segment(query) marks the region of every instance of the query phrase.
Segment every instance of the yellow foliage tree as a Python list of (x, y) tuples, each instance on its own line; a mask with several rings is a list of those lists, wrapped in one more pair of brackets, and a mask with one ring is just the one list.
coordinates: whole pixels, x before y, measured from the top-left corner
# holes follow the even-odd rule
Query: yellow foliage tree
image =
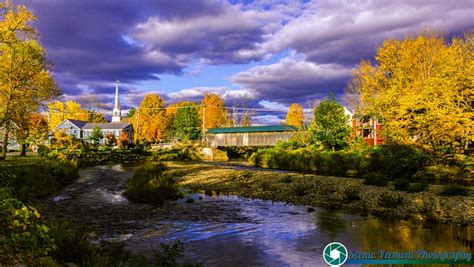
[(89, 111), (82, 109), (80, 104), (76, 102), (72, 101), (62, 102), (58, 101), (48, 104), (48, 112), (49, 124), (50, 130), (54, 129), (58, 125), (65, 119), (71, 119), (84, 121), (88, 121), (89, 117)]
[(166, 117), (165, 107), (165, 101), (157, 94), (146, 94), (137, 110), (132, 117), (131, 120), (134, 130), (134, 135), (135, 141), (141, 141), (145, 140), (149, 142), (153, 142), (160, 141), (162, 138), (168, 125)]
[(8, 126), (13, 122), (17, 124), (27, 119), (28, 114), (36, 112), (44, 101), (47, 101), (59, 95), (59, 90), (56, 85), (49, 72), (50, 64), (46, 59), (46, 53), (44, 49), (37, 40), (37, 34), (30, 24), (36, 18), (22, 5), (15, 7), (10, 1), (0, 2), (0, 104), (0, 127), (5, 127), (6, 129), (3, 139), (4, 146), (0, 155), (0, 159), (5, 158), (6, 146), (8, 142), (9, 131)]
[(299, 127), (303, 126), (304, 122), (304, 111), (302, 107), (298, 104), (296, 103), (292, 103), (294, 104), (291, 104), (286, 115), (286, 124)]
[(472, 143), (474, 136), (473, 108), (474, 82), (474, 32), (466, 34), (463, 38), (453, 38), (452, 43), (446, 43), (444, 39), (433, 34), (425, 33), (418, 36), (401, 40), (386, 40), (378, 50), (375, 58), (376, 64), (364, 60), (354, 71), (352, 85), (349, 89), (348, 94), (358, 97), (360, 101), (353, 101), (356, 105), (356, 112), (366, 114), (372, 113), (381, 117), (384, 122), (384, 135), (390, 142), (408, 143), (415, 142), (443, 152), (466, 152)]
[(204, 116), (204, 125), (205, 129), (220, 127), (226, 122), (227, 112), (225, 108), (225, 104), (224, 99), (217, 95), (213, 94), (206, 93), (201, 103), (201, 107), (199, 112), (202, 122)]

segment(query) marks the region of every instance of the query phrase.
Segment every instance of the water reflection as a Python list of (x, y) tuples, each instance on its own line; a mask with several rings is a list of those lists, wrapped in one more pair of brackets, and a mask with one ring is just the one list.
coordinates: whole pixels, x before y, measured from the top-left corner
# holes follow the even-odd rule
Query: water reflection
[(128, 248), (141, 255), (151, 255), (153, 249), (158, 248), (160, 243), (170, 243), (179, 240), (186, 244), (186, 260), (193, 262), (201, 262), (208, 266), (241, 266), (256, 265), (279, 266), (283, 265), (300, 266), (323, 266), (322, 251), (325, 245), (332, 241), (338, 241), (346, 245), (349, 250), (376, 251), (383, 249), (389, 251), (406, 251), (422, 249), (433, 251), (472, 251), (473, 227), (467, 227), (400, 220), (388, 220), (377, 218), (356, 216), (328, 210), (307, 211), (306, 207), (259, 200), (249, 200), (237, 197), (193, 195), (194, 203), (182, 201), (168, 203), (162, 206), (152, 206), (129, 202), (122, 195), (128, 179), (133, 175), (133, 168), (114, 166), (100, 166), (81, 170), (81, 180), (65, 189), (45, 204), (48, 209), (46, 214), (65, 217), (77, 223), (88, 224), (98, 235), (98, 239), (124, 242)]
[(346, 229), (346, 221), (338, 212), (322, 209), (315, 213), (316, 223), (321, 231), (325, 233), (329, 236), (332, 241), (342, 232)]

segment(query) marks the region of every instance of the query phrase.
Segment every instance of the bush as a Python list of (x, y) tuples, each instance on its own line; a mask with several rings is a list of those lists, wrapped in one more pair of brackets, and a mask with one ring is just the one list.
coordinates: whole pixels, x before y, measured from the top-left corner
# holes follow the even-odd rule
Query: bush
[(403, 196), (399, 195), (400, 194), (387, 192), (382, 194), (381, 194), (378, 199), (378, 202), (379, 206), (386, 208), (396, 208), (404, 204), (404, 200)]
[(15, 198), (9, 197), (5, 190), (1, 190), (3, 199), (0, 200), (0, 265), (4, 264), (8, 265), (27, 264), (35, 265), (35, 261), (40, 258), (46, 256), (55, 249), (54, 241), (48, 234), (49, 229), (44, 223), (40, 215), (36, 209), (23, 203)]
[(12, 188), (16, 197), (23, 201), (31, 200), (49, 195), (75, 180), (79, 177), (77, 166), (69, 161), (47, 160), (40, 160), (36, 161), (14, 163), (5, 168), (0, 168), (0, 186)]
[(57, 249), (49, 255), (56, 261), (62, 263), (68, 263), (72, 262), (81, 266), (91, 266), (94, 261), (95, 253), (95, 249), (86, 237), (84, 229), (73, 225), (69, 222), (60, 220), (55, 220), (48, 223), (50, 229), (49, 236), (54, 239)]
[(405, 178), (399, 178), (394, 181), (394, 185), (396, 190), (405, 191), (409, 188), (410, 184), (410, 180)]
[(162, 164), (148, 164), (136, 170), (132, 179), (128, 183), (127, 189), (125, 193), (128, 198), (134, 202), (149, 203), (160, 204), (169, 199), (176, 199), (180, 196), (177, 184), (173, 177), (164, 173), (168, 169)]
[(422, 192), (427, 190), (429, 186), (428, 183), (424, 182), (417, 182), (409, 185), (409, 187), (405, 190), (408, 192), (414, 193), (417, 192)]
[(468, 196), (470, 192), (470, 189), (467, 187), (462, 186), (453, 184), (454, 185), (445, 185), (439, 195), (446, 196)]
[(364, 162), (364, 173), (373, 172), (377, 172), (385, 174), (391, 179), (411, 179), (414, 174), (425, 166), (429, 162), (429, 157), (422, 151), (410, 145), (382, 145), (382, 146), (372, 149), (368, 156), (364, 159), (368, 162)]
[(414, 174), (413, 178), (416, 180), (435, 181), (439, 181), (462, 180), (468, 177), (470, 172), (466, 167), (455, 166), (451, 166), (443, 164), (438, 164), (436, 165), (432, 165), (426, 167)]
[(374, 172), (370, 172), (372, 173), (368, 173), (363, 176), (364, 180), (364, 182), (366, 185), (385, 186), (388, 184), (389, 180), (389, 179), (385, 174)]

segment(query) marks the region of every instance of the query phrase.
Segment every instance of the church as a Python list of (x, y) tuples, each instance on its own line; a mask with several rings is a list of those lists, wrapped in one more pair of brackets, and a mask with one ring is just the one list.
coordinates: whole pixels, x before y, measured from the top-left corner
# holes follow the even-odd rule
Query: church
[(119, 95), (118, 82), (117, 80), (114, 102), (114, 105), (112, 115), (112, 119), (110, 123), (90, 123), (85, 121), (69, 119), (66, 119), (53, 129), (56, 131), (61, 131), (73, 135), (76, 139), (85, 140), (87, 141), (95, 127), (100, 127), (103, 134), (105, 136), (108, 134), (114, 134), (117, 139), (122, 133), (126, 133), (128, 136), (130, 144), (133, 140), (133, 128), (128, 119), (121, 118), (121, 112)]

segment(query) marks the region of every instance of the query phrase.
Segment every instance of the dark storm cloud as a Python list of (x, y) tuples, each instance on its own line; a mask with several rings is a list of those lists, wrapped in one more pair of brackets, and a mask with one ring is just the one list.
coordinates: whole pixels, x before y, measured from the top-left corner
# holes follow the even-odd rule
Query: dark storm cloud
[[(54, 77), (69, 98), (74, 99), (85, 93), (100, 96), (113, 93), (115, 79), (121, 79), (125, 97), (135, 104), (144, 93), (135, 89), (135, 85), (158, 79), (164, 73), (181, 75), (183, 68), (196, 61), (202, 64), (222, 64), (259, 62), (263, 65), (235, 74), (231, 79), (240, 89), (207, 88), (207, 84), (164, 95), (168, 101), (196, 99), (207, 90), (223, 93), (228, 102), (246, 98), (254, 104), (263, 99), (284, 103), (305, 101), (326, 96), (332, 91), (339, 96), (350, 77), (351, 70), (360, 60), (372, 57), (380, 44), (387, 38), (398, 38), (419, 32), (424, 28), (441, 31), (449, 36), (458, 34), (474, 26), (472, 0), (446, 1), (442, 0), (354, 1), (332, 0), (304, 1), (233, 1), (231, 5), (225, 1), (184, 0), (172, 1), (150, 1), (85, 0), (79, 1), (45, 0), (16, 1), (26, 4), (38, 18), (36, 25), (41, 35), (41, 40), (48, 53), (48, 58), (55, 64)], [(260, 60), (271, 58), (283, 51), (293, 51), (293, 55), (272, 63)], [(110, 105), (108, 97), (103, 103)]]
[(326, 63), (333, 63), (349, 65), (359, 62), (361, 58), (366, 58), (372, 56), (377, 48), (387, 38), (400, 38), (410, 34), (415, 34), (424, 29), (430, 29), (448, 34), (465, 31), (474, 26), (474, 2), (470, 0), (447, 1), (441, 0), (428, 0), (414, 1), (408, 0), (362, 1), (320, 0), (306, 3), (303, 12), (274, 34), (264, 46), (268, 50), (278, 51), (285, 48), (291, 48), (298, 52), (304, 54), (311, 62)]
[[(117, 78), (127, 82), (156, 79), (158, 74), (165, 73), (179, 74), (187, 62), (182, 62), (166, 54), (128, 43), (124, 38), (131, 28), (135, 25), (151, 16), (159, 16), (164, 19), (177, 18), (192, 18), (198, 16), (215, 14), (222, 8), (217, 2), (203, 1), (193, 1), (193, 5), (188, 5), (189, 1), (140, 1), (139, 5), (136, 1), (62, 1), (18, 1), (18, 3), (26, 4), (38, 18), (35, 24), (41, 36), (41, 41), (48, 52), (48, 57), (54, 64), (55, 77), (66, 93), (77, 94), (82, 84), (87, 84), (94, 81), (113, 81)], [(63, 79), (62, 76), (70, 76)]]

